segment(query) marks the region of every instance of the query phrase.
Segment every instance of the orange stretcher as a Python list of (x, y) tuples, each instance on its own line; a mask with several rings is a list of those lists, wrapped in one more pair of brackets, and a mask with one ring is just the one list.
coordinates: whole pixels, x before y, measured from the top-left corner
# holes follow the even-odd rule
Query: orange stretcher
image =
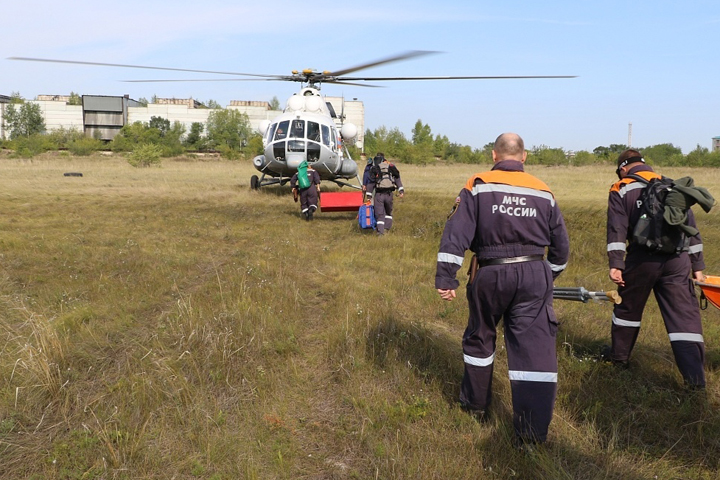
[(720, 276), (706, 275), (704, 282), (695, 281), (695, 283), (701, 290), (701, 295), (700, 300), (702, 310), (703, 309), (707, 308), (707, 301), (720, 310)]

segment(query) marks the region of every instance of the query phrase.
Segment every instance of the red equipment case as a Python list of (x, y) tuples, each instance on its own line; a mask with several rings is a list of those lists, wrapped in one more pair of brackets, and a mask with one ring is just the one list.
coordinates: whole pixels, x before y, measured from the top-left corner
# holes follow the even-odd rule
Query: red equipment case
[(320, 192), (320, 208), (321, 212), (339, 212), (350, 211), (357, 212), (363, 203), (363, 192), (359, 191), (354, 191), (350, 192)]

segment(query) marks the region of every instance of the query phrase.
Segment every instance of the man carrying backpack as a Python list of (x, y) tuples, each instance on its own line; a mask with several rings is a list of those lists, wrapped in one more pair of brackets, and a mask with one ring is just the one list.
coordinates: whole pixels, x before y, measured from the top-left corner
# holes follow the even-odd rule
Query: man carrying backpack
[(290, 182), (292, 190), (296, 203), (299, 195), (301, 212), (307, 221), (312, 221), (315, 210), (317, 210), (321, 179), (318, 172), (313, 169), (307, 162), (303, 161), (298, 167), (298, 171), (292, 176)]
[[(663, 230), (671, 232), (662, 239), (646, 228), (650, 215), (643, 211), (643, 203), (655, 201), (647, 196), (658, 182), (653, 179), (664, 179), (646, 164), (639, 150), (629, 149), (620, 154), (616, 172), (619, 179), (609, 191), (607, 219), (607, 249), (610, 279), (618, 286), (618, 293), (623, 299), (622, 303), (614, 306), (611, 331), (612, 345), (604, 350), (603, 357), (616, 364), (627, 367), (632, 350), (638, 337), (643, 311), (651, 291), (655, 294), (669, 337), (676, 362), (687, 386), (692, 389), (705, 388), (704, 364), (705, 354), (699, 305), (694, 293), (693, 279), (702, 280), (704, 265), (702, 240), (698, 232), (691, 236), (685, 234), (679, 235), (664, 225)], [(697, 232), (693, 211), (688, 209), (685, 224), (688, 231)]]
[(368, 182), (365, 186), (366, 193), (369, 198), (374, 200), (374, 209), (376, 220), (376, 230), (378, 235), (382, 235), (392, 227), (393, 193), (397, 188), (400, 197), (404, 197), (404, 190), (398, 169), (391, 163), (386, 160), (383, 153), (378, 153), (373, 160), (374, 165), (370, 170), (368, 177)]

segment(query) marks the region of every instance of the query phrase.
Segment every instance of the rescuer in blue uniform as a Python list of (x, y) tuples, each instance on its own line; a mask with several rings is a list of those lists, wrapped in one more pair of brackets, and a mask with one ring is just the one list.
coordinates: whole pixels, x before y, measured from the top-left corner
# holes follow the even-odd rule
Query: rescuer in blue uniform
[[(651, 253), (643, 246), (632, 242), (634, 228), (640, 216), (639, 198), (646, 184), (628, 176), (636, 175), (648, 180), (661, 177), (644, 161), (640, 152), (629, 148), (619, 155), (617, 173), (620, 180), (611, 187), (608, 200), (607, 225), (607, 249), (610, 279), (618, 285), (618, 293), (623, 299), (622, 303), (614, 306), (611, 331), (612, 347), (603, 353), (606, 358), (616, 364), (627, 366), (639, 333), (643, 311), (651, 291), (653, 290), (667, 330), (676, 362), (687, 386), (693, 389), (701, 389), (705, 387), (704, 365), (705, 353), (701, 318), (691, 276), (701, 282), (704, 278), (703, 244), (699, 233), (690, 237), (687, 246), (678, 253)], [(695, 219), (691, 209), (687, 211), (687, 224), (696, 228)]]
[(446, 223), (438, 253), (435, 285), (442, 299), (449, 300), (455, 298), (458, 285), (456, 274), (462, 265), (466, 250), (472, 250), (479, 267), (467, 289), (469, 320), (463, 337), (464, 375), (461, 386), (460, 401), (463, 408), (478, 416), (483, 416), (491, 400), (491, 387), (496, 347), (496, 327), (503, 318), (513, 406), (513, 421), (518, 448), (524, 448), (528, 444), (545, 442), (553, 412), (557, 388), (556, 319), (552, 306), (553, 280), (566, 268), (569, 252), (569, 241), (563, 218), (552, 192), (542, 181), (524, 171), (523, 165), (527, 156), (522, 139), (515, 133), (504, 133), (496, 139), (493, 151), (493, 169), (470, 178), (458, 196)]
[[(305, 168), (299, 168), (297, 172), (292, 176), (290, 182), (292, 191), (296, 202), (299, 197), (302, 216), (308, 221), (313, 220), (313, 216), (318, 207), (318, 202), (320, 190), (321, 179), (318, 172), (313, 169), (312, 166), (307, 165), (305, 172)], [(307, 179), (308, 187), (303, 187), (299, 179), (299, 175), (304, 175)]]
[(368, 197), (373, 199), (374, 203), (374, 212), (376, 219), (376, 230), (378, 235), (382, 235), (387, 231), (391, 229), (393, 222), (392, 211), (393, 213), (393, 192), (397, 189), (399, 197), (404, 197), (404, 189), (399, 171), (395, 165), (389, 162), (385, 158), (383, 153), (378, 153), (373, 160), (373, 165), (367, 174), (366, 193)]

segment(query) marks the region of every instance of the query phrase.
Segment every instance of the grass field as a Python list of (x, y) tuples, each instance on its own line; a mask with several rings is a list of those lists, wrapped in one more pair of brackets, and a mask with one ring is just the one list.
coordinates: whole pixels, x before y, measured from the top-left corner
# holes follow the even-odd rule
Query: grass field
[[(703, 313), (707, 354), (708, 391), (703, 396), (684, 391), (656, 305), (651, 299), (629, 371), (594, 361), (601, 346), (609, 341), (611, 305), (557, 301), (559, 374), (557, 403), (548, 446), (528, 456), (513, 450), (510, 393), (504, 349), (498, 344), (492, 415), (481, 425), (461, 411), (456, 403), (462, 372), (461, 336), (468, 318), (463, 285), (455, 302), (441, 302), (433, 286), (437, 249), (447, 213), (466, 179), (486, 166), (399, 166), (408, 194), (396, 203), (394, 229), (383, 238), (359, 231), (353, 213), (318, 213), (314, 222), (303, 222), (287, 187), (250, 191), (251, 162), (186, 159), (165, 160), (161, 168), (135, 169), (118, 156), (81, 158), (52, 154), (30, 160), (0, 159), (0, 478), (17, 479), (611, 479), (716, 479), (720, 460), (720, 312), (711, 307)], [(554, 189), (570, 232), (571, 263), (556, 285), (612, 290), (607, 275), (605, 217), (607, 191), (614, 178), (613, 167), (527, 168)], [(717, 212), (697, 212), (709, 274), (720, 274), (720, 223)], [(720, 198), (720, 173), (715, 170), (660, 169), (668, 176), (690, 175)], [(84, 177), (63, 177), (72, 170)]]

